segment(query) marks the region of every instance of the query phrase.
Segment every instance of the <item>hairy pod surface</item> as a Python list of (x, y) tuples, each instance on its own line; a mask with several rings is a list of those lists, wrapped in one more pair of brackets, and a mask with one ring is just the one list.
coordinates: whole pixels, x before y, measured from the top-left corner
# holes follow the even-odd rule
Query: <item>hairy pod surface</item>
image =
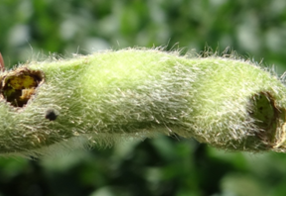
[(92, 144), (109, 144), (127, 138), (138, 138), (151, 136), (159, 132), (169, 135), (176, 134), (183, 137), (193, 137), (200, 141), (226, 150), (259, 151), (271, 150), (281, 152), (285, 152), (285, 125), (286, 89), (283, 83), (275, 76), (248, 61), (230, 59), (218, 57), (198, 58), (189, 58), (157, 50), (147, 50), (127, 49), (129, 50), (112, 51), (77, 57), (67, 60), (57, 60), (49, 62), (32, 62), (20, 66), (14, 70), (1, 72), (0, 122), (0, 153), (31, 155), (45, 154), (50, 148), (63, 146), (72, 141), (68, 146), (73, 146), (75, 140), (81, 141), (88, 141)]

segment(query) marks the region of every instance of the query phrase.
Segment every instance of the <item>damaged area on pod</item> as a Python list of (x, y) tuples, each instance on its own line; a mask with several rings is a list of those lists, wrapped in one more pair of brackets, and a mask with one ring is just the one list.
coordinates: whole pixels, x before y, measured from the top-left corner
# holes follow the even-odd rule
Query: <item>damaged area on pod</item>
[(25, 106), (35, 93), (38, 86), (40, 86), (44, 81), (44, 75), (42, 71), (36, 70), (38, 71), (32, 70), (31, 70), (25, 67), (21, 67), (11, 71), (2, 75), (0, 79), (0, 93), (1, 99), (3, 99), (7, 102), (14, 107), (21, 108)]

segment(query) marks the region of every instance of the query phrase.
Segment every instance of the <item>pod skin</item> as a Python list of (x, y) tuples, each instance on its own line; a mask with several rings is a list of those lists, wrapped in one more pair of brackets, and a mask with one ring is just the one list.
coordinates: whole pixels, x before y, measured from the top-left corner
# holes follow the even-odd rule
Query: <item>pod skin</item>
[(128, 49), (116, 51), (110, 51), (83, 56), (78, 56), (71, 59), (40, 62), (31, 62), (20, 66), (13, 70), (1, 72), (0, 129), (0, 154), (35, 155), (46, 154), (53, 148), (67, 145), (72, 148), (76, 139), (81, 143), (86, 140), (91, 144), (111, 144), (126, 138), (140, 138), (149, 137), (159, 132), (169, 135), (175, 134), (188, 138), (193, 137), (200, 141), (222, 149), (254, 152), (271, 150), (279, 152), (285, 152), (285, 119), (286, 89), (283, 83), (275, 76), (264, 70), (252, 62), (219, 57), (195, 58), (181, 57), (176, 53), (165, 52), (155, 49)]

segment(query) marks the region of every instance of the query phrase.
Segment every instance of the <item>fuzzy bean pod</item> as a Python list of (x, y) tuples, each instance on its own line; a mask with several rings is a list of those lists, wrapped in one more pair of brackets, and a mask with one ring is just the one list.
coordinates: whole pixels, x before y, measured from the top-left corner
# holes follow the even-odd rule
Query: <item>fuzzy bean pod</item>
[(281, 152), (286, 151), (285, 136), (285, 127), (286, 89), (283, 83), (278, 78), (251, 62), (220, 57), (196, 58), (181, 57), (175, 53), (168, 53), (157, 50), (129, 49), (128, 50), (112, 51), (77, 57), (67, 60), (60, 60), (41, 62), (31, 62), (20, 66), (13, 70), (1, 72), (0, 129), (0, 153), (5, 154), (36, 155), (47, 153), (50, 149), (68, 144), (72, 147), (76, 139), (81, 139), (79, 143), (86, 140), (91, 144), (111, 144), (126, 138), (140, 138), (149, 137), (159, 132), (169, 135), (175, 134), (186, 138), (193, 137), (199, 141), (217, 147), (228, 150), (253, 151), (253, 152), (270, 150)]

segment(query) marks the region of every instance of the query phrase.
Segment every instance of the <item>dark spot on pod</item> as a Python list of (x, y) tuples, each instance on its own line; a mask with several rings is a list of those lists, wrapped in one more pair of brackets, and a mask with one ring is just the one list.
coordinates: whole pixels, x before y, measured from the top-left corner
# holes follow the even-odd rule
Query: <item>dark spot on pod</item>
[(48, 109), (45, 114), (45, 118), (51, 121), (57, 120), (56, 119), (58, 115), (58, 113), (53, 109)]

